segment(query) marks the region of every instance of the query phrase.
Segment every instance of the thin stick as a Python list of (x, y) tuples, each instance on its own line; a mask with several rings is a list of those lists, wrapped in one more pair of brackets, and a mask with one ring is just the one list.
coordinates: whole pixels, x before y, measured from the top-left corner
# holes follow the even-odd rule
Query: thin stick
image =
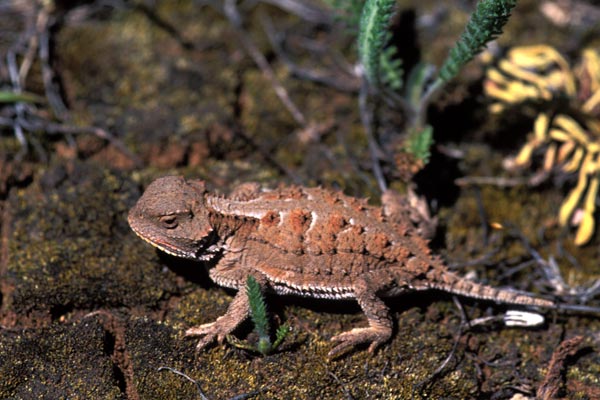
[(278, 35), (274, 28), (271, 18), (266, 15), (261, 13), (260, 20), (264, 30), (274, 51), (277, 55), (278, 59), (282, 61), (291, 72), (299, 78), (327, 86), (343, 92), (357, 92), (359, 89), (359, 83), (355, 75), (345, 74), (341, 75), (340, 79), (336, 79), (329, 74), (313, 69), (304, 68), (293, 62), (283, 49)]
[(455, 184), (462, 187), (473, 185), (490, 185), (500, 187), (500, 188), (511, 187), (526, 185), (529, 180), (522, 178), (491, 177), (481, 176), (469, 176), (455, 179)]
[(459, 300), (456, 296), (452, 296), (453, 301), (459, 310), (461, 315), (461, 322), (451, 350), (448, 355), (440, 365), (428, 377), (421, 381), (415, 384), (414, 387), (420, 388), (427, 383), (431, 381), (444, 370), (456, 353), (461, 338), (465, 331), (465, 327), (469, 327), (468, 319), (463, 307)]
[(199, 395), (202, 400), (208, 400), (201, 387), (197, 380), (195, 380), (184, 373), (180, 371), (170, 367), (164, 366), (162, 366), (157, 369), (158, 372), (166, 370), (180, 376), (193, 383), (197, 388)]
[(463, 269), (470, 266), (486, 264), (488, 262), (496, 255), (497, 255), (501, 248), (496, 248), (481, 256), (477, 258), (469, 260), (470, 261), (456, 262), (448, 263), (448, 268), (451, 269), (459, 269), (459, 268)]
[[(17, 66), (15, 50), (11, 49), (6, 55), (7, 65), (14, 93), (18, 94), (22, 92), (22, 88), (20, 84)], [(22, 102), (16, 102), (15, 107), (17, 118), (14, 122), (13, 129), (17, 139), (21, 145), (25, 154), (27, 151), (27, 142), (22, 128), (18, 121), (18, 120), (23, 119), (24, 113), (24, 106)]]
[(334, 379), (334, 380), (340, 387), (344, 393), (347, 399), (351, 400), (355, 399), (354, 398), (349, 390), (347, 389), (345, 384), (340, 380), (338, 376), (333, 373), (334, 372), (327, 370), (327, 374)]
[(263, 74), (270, 82), (276, 94), (298, 124), (304, 127), (307, 123), (304, 116), (290, 98), (287, 91), (279, 81), (275, 75), (273, 70), (266, 59), (253, 42), (247, 32), (244, 32), (242, 28), (242, 20), (234, 0), (225, 0), (224, 11), (225, 15), (230, 22), (238, 39), (246, 51), (261, 70)]
[(455, 184), (462, 187), (472, 185), (493, 185), (501, 188), (528, 185), (526, 186), (534, 187), (538, 186), (548, 178), (549, 173), (545, 171), (541, 171), (527, 178), (516, 178), (479, 176), (469, 176), (455, 179)]
[[(25, 129), (34, 131), (35, 130), (43, 131), (49, 134), (55, 134), (59, 133), (64, 134), (75, 134), (84, 133), (93, 134), (98, 137), (107, 141), (115, 147), (134, 162), (136, 166), (142, 165), (141, 159), (131, 152), (122, 141), (103, 128), (91, 126), (85, 127), (81, 127), (72, 125), (40, 121), (34, 122), (24, 119), (19, 121), (20, 123)], [(1, 124), (4, 121), (0, 121)]]
[(430, 85), (428, 87), (423, 95), (420, 100), (416, 115), (414, 116), (416, 123), (413, 123), (412, 126), (424, 126), (427, 111), (430, 104), (435, 98), (442, 88), (445, 82), (438, 78)]
[(39, 56), (42, 69), (42, 77), (46, 96), (49, 104), (53, 112), (58, 119), (63, 120), (67, 119), (68, 115), (67, 107), (63, 101), (59, 92), (56, 88), (54, 82), (54, 72), (50, 65), (49, 56), (50, 58), (49, 45), (49, 18), (46, 10), (42, 10), (38, 20), (37, 33), (39, 37)]
[(305, 20), (318, 24), (331, 24), (332, 20), (331, 16), (325, 11), (321, 9), (315, 4), (310, 3), (305, 0), (301, 1), (295, 0), (262, 0), (262, 2), (269, 3), (287, 11)]
[[(26, 79), (33, 64), (38, 47), (39, 39), (34, 30), (33, 31), (30, 27), (29, 31), (31, 32), (28, 41), (29, 42), (23, 60), (19, 69), (19, 81), (22, 86), (25, 86)], [(38, 14), (38, 22), (40, 17), (42, 13)]]
[(368, 92), (368, 82), (364, 77), (359, 94), (359, 107), (361, 120), (366, 134), (371, 157), (373, 172), (382, 193), (387, 190), (387, 184), (379, 162), (379, 154), (382, 154), (382, 151), (377, 144), (374, 137), (372, 129), (372, 113), (367, 104)]
[(260, 153), (263, 158), (280, 172), (291, 178), (292, 182), (298, 185), (302, 185), (303, 183), (302, 179), (290, 169), (280, 163), (273, 157), (272, 153), (268, 151), (254, 141), (253, 139), (240, 129), (234, 129), (234, 133), (248, 144), (256, 149)]

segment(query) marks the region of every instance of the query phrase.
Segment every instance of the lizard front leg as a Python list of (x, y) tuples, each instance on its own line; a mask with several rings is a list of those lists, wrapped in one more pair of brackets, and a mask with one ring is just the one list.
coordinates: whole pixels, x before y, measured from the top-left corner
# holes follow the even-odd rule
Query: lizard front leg
[(367, 318), (370, 327), (362, 328), (355, 328), (351, 330), (335, 336), (330, 340), (333, 342), (339, 342), (328, 354), (328, 358), (333, 358), (339, 355), (345, 351), (359, 344), (366, 343), (370, 343), (368, 351), (372, 353), (380, 345), (386, 342), (392, 336), (392, 320), (388, 308), (382, 300), (376, 295), (376, 291), (371, 288), (367, 281), (361, 280), (355, 284), (354, 293), (360, 306)]
[(185, 336), (202, 336), (197, 345), (195, 350), (200, 351), (215, 340), (220, 344), (224, 341), (225, 336), (229, 334), (249, 316), (249, 306), (248, 297), (245, 288), (241, 287), (230, 304), (226, 313), (215, 321), (190, 328), (185, 332)]
[[(238, 291), (229, 306), (225, 314), (213, 322), (204, 324), (190, 328), (185, 332), (185, 336), (202, 336), (197, 345), (195, 350), (200, 351), (216, 339), (219, 344), (223, 342), (226, 336), (238, 327), (250, 314), (250, 308), (245, 283), (248, 275), (256, 275), (245, 273), (241, 270), (237, 269), (226, 274), (224, 271), (214, 271), (216, 275), (225, 278), (234, 278), (238, 283), (236, 286)], [(254, 276), (256, 280), (264, 291), (266, 281), (262, 275), (260, 276)]]

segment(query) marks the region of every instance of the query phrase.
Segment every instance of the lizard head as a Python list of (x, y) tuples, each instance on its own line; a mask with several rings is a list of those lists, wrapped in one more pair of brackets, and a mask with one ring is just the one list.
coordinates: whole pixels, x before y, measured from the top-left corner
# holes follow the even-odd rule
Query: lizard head
[(209, 211), (206, 206), (205, 201), (206, 188), (203, 181), (195, 180), (186, 180), (182, 177), (176, 176), (167, 176), (156, 180), (149, 185), (142, 196), (128, 214), (128, 222), (135, 233), (143, 239), (164, 252), (180, 257), (200, 260), (210, 258), (210, 252), (206, 252), (208, 247), (212, 245), (213, 229), (209, 220)]

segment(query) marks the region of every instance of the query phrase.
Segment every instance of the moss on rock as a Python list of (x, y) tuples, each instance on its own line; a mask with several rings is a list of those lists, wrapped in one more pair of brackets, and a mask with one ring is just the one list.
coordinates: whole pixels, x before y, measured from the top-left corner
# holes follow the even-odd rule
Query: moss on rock
[(54, 324), (45, 328), (35, 329), (0, 330), (0, 398), (25, 399), (119, 399), (124, 398), (110, 356), (106, 351), (106, 332), (98, 322), (92, 319), (86, 319), (75, 323)]
[(13, 288), (4, 307), (25, 316), (33, 310), (50, 312), (53, 317), (57, 317), (73, 309), (144, 305), (153, 308), (170, 290), (174, 290), (174, 275), (163, 271), (153, 262), (154, 252), (132, 234), (126, 220), (127, 211), (139, 195), (138, 187), (130, 180), (119, 174), (89, 163), (76, 163), (68, 167), (56, 165), (45, 172), (37, 185), (14, 191), (8, 201), (13, 214), (13, 231), (9, 241), (9, 256), (7, 276)]

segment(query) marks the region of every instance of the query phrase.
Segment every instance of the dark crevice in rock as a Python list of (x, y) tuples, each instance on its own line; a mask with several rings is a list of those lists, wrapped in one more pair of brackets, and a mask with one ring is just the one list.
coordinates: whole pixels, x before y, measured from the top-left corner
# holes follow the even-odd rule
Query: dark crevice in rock
[[(124, 371), (120, 367), (114, 360), (117, 339), (113, 333), (109, 330), (105, 330), (104, 347), (104, 351), (113, 361), (113, 374), (116, 381), (117, 385), (122, 393), (125, 394), (127, 393), (127, 382)], [(106, 324), (104, 327), (106, 328)]]
[(6, 201), (0, 201), (0, 214), (1, 218), (0, 229), (0, 326), (4, 325), (6, 306), (4, 299), (8, 297), (13, 288), (6, 276), (8, 264), (8, 249), (11, 215), (8, 209)]
[(64, 317), (65, 317), (74, 310), (74, 308), (72, 304), (62, 304), (60, 305), (54, 305), (54, 306), (50, 308), (50, 317), (52, 321), (62, 320), (60, 319)]
[(121, 369), (115, 363), (113, 366), (113, 372), (117, 385), (122, 393), (126, 395), (127, 393), (127, 383), (125, 377), (125, 375)]
[(140, 398), (134, 383), (134, 375), (133, 366), (130, 356), (126, 349), (125, 336), (125, 327), (123, 322), (115, 315), (107, 311), (100, 310), (89, 315), (92, 316), (98, 316), (105, 330), (104, 349), (105, 353), (110, 356), (113, 363), (113, 370), (114, 378), (121, 392), (130, 400), (139, 400)]

